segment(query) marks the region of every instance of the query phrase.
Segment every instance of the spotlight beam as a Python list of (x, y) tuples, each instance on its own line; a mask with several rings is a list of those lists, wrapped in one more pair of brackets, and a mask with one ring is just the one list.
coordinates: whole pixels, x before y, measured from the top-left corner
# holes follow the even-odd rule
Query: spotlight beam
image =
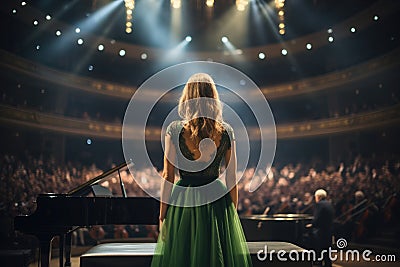
[[(156, 45), (161, 46), (165, 45), (165, 40), (168, 40), (169, 36), (168, 35), (168, 25), (167, 25), (161, 21), (163, 17), (162, 9), (162, 5), (163, 1), (155, 0), (149, 0), (147, 1), (137, 1), (136, 8), (134, 9), (138, 11), (135, 15), (137, 21), (145, 26), (149, 34), (144, 35), (143, 38), (148, 40), (148, 42)], [(146, 12), (139, 12), (144, 11)]]
[(270, 27), (273, 31), (274, 37), (279, 40), (280, 43), (284, 42), (281, 36), (276, 29), (276, 22), (272, 20), (272, 17), (275, 15), (273, 11), (269, 5), (264, 3), (259, 0), (256, 0), (255, 2), (259, 9), (262, 13), (265, 19), (267, 20)]
[(237, 57), (243, 54), (242, 50), (236, 48), (228, 38), (224, 36), (224, 37), (221, 38), (221, 41), (226, 49), (224, 52), (225, 55), (235, 56), (233, 58), (236, 62), (239, 58)]
[(86, 19), (82, 22), (78, 24), (81, 30), (83, 29), (87, 31), (91, 31), (92, 30), (102, 21), (108, 16), (122, 3), (123, 3), (123, 0), (116, 0), (118, 1), (113, 1), (106, 5), (101, 8), (92, 14)]
[[(90, 58), (96, 50), (96, 48), (94, 48), (89, 52), (85, 54), (85, 55), (75, 67), (74, 70), (75, 72), (79, 72), (83, 67), (89, 60)], [(112, 28), (112, 27), (116, 22), (120, 16), (116, 15), (118, 16), (113, 16), (113, 17), (104, 31), (107, 34)], [(88, 41), (92, 43), (90, 44), (94, 47), (97, 47), (97, 44), (103, 39), (100, 37), (96, 37), (98, 38), (93, 38)], [(123, 13), (122, 11), (118, 13)]]
[(175, 47), (168, 52), (162, 60), (165, 61), (174, 60), (177, 58), (182, 56), (182, 53), (187, 45), (192, 41), (192, 37), (190, 36), (186, 36), (184, 40), (183, 40)]

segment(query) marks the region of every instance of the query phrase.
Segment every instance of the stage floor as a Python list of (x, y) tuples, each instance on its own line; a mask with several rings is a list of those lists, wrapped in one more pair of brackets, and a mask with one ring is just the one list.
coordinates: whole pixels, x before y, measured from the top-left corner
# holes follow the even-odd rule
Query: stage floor
[[(125, 255), (126, 256), (130, 254), (134, 250), (138, 253), (144, 256), (151, 257), (151, 252), (149, 255), (149, 249), (154, 249), (154, 244), (144, 243), (112, 243), (108, 244), (102, 244), (92, 248), (88, 251), (89, 247), (76, 249), (85, 255), (88, 255), (88, 252), (93, 251), (92, 256), (96, 256), (96, 254), (100, 254), (104, 256), (109, 256), (112, 258)], [(396, 262), (377, 262), (371, 254), (371, 262), (361, 261), (340, 261), (338, 260), (333, 263), (333, 267), (372, 267), (376, 266), (391, 267), (399, 267), (400, 265), (399, 257)], [(268, 250), (277, 249), (294, 249), (292, 248), (303, 250), (301, 248), (289, 243), (281, 242), (264, 242), (268, 244)], [(81, 255), (74, 253), (74, 255), (71, 259), (72, 267), (80, 267)], [(248, 242), (249, 248), (252, 254), (256, 253), (259, 249), (260, 245), (259, 242)], [(59, 263), (58, 257), (55, 257), (51, 260), (50, 267), (57, 267)], [(34, 267), (38, 266), (38, 262), (34, 262), (29, 265), (29, 267)], [(131, 263), (135, 262), (134, 258), (130, 258)]]
[[(383, 262), (379, 263), (375, 262), (362, 262), (364, 261), (356, 262), (343, 262), (337, 261), (333, 263), (333, 267), (376, 267), (374, 266), (381, 267), (398, 267), (400, 266), (400, 262), (399, 261), (395, 262), (387, 262), (383, 263)], [(80, 257), (72, 257), (71, 260), (72, 266), (70, 267), (79, 267), (80, 259)], [(53, 258), (50, 263), (50, 267), (59, 267), (58, 262), (58, 258)], [(31, 264), (30, 263), (29, 267), (37, 267), (39, 263), (35, 262)]]

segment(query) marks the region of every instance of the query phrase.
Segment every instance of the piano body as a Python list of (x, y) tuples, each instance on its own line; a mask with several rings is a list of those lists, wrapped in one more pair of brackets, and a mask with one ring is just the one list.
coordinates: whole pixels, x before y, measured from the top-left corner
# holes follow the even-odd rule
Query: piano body
[(304, 247), (305, 245), (304, 235), (309, 232), (305, 225), (312, 222), (313, 216), (306, 214), (276, 214), (272, 215), (259, 215), (241, 216), (241, 221), (246, 238), (247, 241), (282, 241), (292, 243)]
[[(131, 162), (127, 162), (115, 167), (94, 178), (65, 194), (39, 194), (36, 200), (37, 208), (33, 214), (29, 215), (15, 217), (14, 224), (15, 229), (27, 234), (32, 234), (38, 238), (40, 245), (40, 265), (43, 267), (48, 267), (50, 262), (51, 252), (51, 241), (56, 236), (60, 236), (60, 266), (63, 266), (65, 252), (65, 266), (70, 266), (71, 244), (71, 238), (72, 232), (80, 227), (85, 227), (97, 225), (122, 224), (144, 224), (153, 225), (158, 224), (159, 212), (159, 201), (150, 197), (127, 197), (122, 179), (119, 171), (127, 166)], [(122, 193), (122, 197), (106, 196), (96, 196), (95, 191), (99, 184), (117, 171)], [(93, 196), (88, 196), (91, 192)]]

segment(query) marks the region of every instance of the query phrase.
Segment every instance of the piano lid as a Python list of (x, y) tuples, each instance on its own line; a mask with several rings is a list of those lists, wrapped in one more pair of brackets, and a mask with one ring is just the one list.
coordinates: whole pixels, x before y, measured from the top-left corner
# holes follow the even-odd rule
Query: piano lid
[(122, 193), (125, 198), (126, 194), (123, 182), (121, 178), (120, 171), (122, 169), (126, 167), (129, 167), (130, 164), (133, 164), (132, 160), (128, 160), (130, 161), (124, 162), (113, 168), (84, 183), (73, 189), (68, 192), (67, 195), (74, 196), (83, 196), (88, 194), (93, 191), (94, 186), (99, 184), (100, 183), (109, 176), (116, 172), (118, 172), (120, 183)]

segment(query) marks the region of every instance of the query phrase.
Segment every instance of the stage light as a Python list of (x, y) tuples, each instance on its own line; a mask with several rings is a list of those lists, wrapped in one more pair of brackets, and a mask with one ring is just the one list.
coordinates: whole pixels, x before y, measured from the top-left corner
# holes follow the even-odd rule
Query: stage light
[(228, 42), (228, 38), (225, 36), (224, 35), (221, 39), (221, 40), (223, 43), (227, 43)]
[(209, 7), (213, 7), (214, 5), (214, 0), (206, 0), (206, 6)]
[(277, 8), (283, 8), (285, 5), (285, 0), (275, 0), (275, 4)]
[(176, 9), (179, 9), (181, 6), (181, 0), (171, 0), (171, 6)]
[(133, 11), (135, 7), (135, 0), (124, 0), (125, 4), (126, 12), (126, 27), (125, 31), (128, 35), (129, 34), (132, 32), (132, 23), (131, 23)]
[(51, 18), (51, 15), (47, 14), (45, 18), (47, 19), (45, 20), (49, 20), (47, 21), (51, 20), (52, 16)]
[(82, 45), (84, 42), (82, 38), (79, 38), (77, 41), (78, 45)]
[(16, 14), (17, 12), (16, 8), (15, 10), (14, 8), (12, 11), (13, 14)]
[(125, 7), (129, 9), (129, 10), (133, 10), (135, 7), (135, 1), (133, 0), (124, 0), (125, 4)]
[(249, 1), (247, 0), (236, 0), (236, 7), (238, 11), (244, 11), (246, 7), (247, 6)]
[(94, 69), (93, 65), (89, 65), (88, 68), (89, 71), (92, 71)]
[(141, 59), (144, 60), (146, 60), (148, 56), (146, 53), (142, 53), (141, 55)]
[(62, 31), (58, 30), (55, 32), (56, 36), (60, 36), (61, 34), (61, 32)]
[(122, 48), (119, 52), (119, 54), (122, 58), (123, 57), (126, 55), (126, 51), (123, 49)]
[(75, 30), (75, 33), (80, 33), (81, 29), (80, 31), (80, 28), (77, 27)]
[(327, 31), (328, 33), (332, 33), (333, 31), (330, 27)]
[(33, 23), (34, 26), (36, 26), (40, 23), (36, 20), (34, 20)]
[(263, 60), (264, 58), (265, 60), (266, 55), (262, 52), (261, 51), (258, 55), (259, 59)]
[(21, 3), (21, 6), (25, 6), (26, 4), (25, 0), (24, 2), (23, 0)]
[(374, 21), (377, 21), (379, 19), (378, 15), (375, 15), (373, 18)]
[(280, 35), (284, 35), (285, 33), (285, 14), (284, 7), (285, 5), (284, 0), (275, 0), (275, 9), (276, 9), (279, 21), (278, 26), (278, 31)]
[(356, 31), (356, 28), (354, 27), (353, 27), (349, 30), (353, 33), (357, 32)]
[(191, 42), (192, 41), (192, 37), (190, 36), (186, 36), (185, 39), (187, 42)]
[(101, 51), (105, 50), (104, 49), (104, 45), (103, 44), (99, 44), (98, 46), (98, 50)]
[(92, 143), (92, 141), (89, 137), (86, 141), (87, 145), (91, 145)]
[(36, 48), (36, 50), (39, 50), (40, 49), (40, 45), (37, 45)]
[(288, 53), (288, 51), (286, 49), (282, 49), (281, 51), (282, 55), (286, 56)]
[(332, 43), (334, 40), (335, 39), (331, 36), (329, 36), (328, 39), (328, 41)]
[(312, 44), (311, 43), (307, 43), (306, 46), (307, 49), (310, 50), (312, 49)]

